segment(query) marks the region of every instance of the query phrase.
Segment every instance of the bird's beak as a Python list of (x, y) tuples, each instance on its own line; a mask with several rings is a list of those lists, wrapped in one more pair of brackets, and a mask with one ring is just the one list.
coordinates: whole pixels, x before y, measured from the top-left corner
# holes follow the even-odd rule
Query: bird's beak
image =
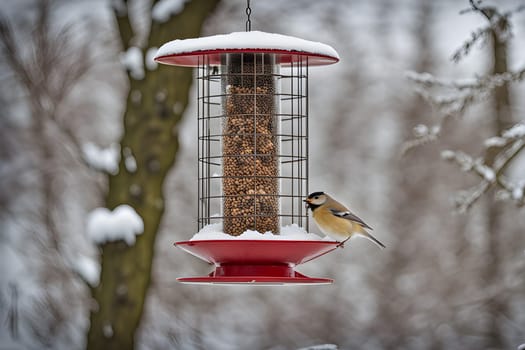
[(307, 198), (302, 200), (304, 201), (302, 202), (305, 202), (305, 208), (307, 209), (309, 208), (310, 200)]

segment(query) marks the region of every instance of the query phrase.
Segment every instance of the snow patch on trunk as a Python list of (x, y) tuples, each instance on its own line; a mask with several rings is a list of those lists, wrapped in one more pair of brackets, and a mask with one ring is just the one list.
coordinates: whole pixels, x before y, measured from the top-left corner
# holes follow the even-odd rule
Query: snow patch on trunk
[(141, 234), (144, 230), (144, 224), (142, 219), (131, 206), (124, 204), (117, 207), (112, 211), (106, 208), (96, 208), (88, 215), (87, 224), (87, 234), (91, 240), (98, 244), (102, 244), (108, 242), (121, 240), (125, 241), (128, 245), (133, 245), (136, 240), (136, 235)]

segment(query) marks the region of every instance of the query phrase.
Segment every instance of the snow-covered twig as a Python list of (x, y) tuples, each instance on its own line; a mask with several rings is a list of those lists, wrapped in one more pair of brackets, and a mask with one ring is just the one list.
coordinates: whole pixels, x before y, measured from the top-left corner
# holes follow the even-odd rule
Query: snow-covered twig
[(461, 151), (446, 150), (441, 153), (441, 157), (446, 160), (453, 162), (459, 165), (462, 171), (471, 172), (481, 177), (482, 180), (479, 184), (468, 190), (462, 191), (459, 194), (455, 199), (455, 205), (457, 210), (462, 213), (467, 211), (490, 187), (496, 180), (495, 170), (485, 165), (482, 158), (474, 158)]
[(439, 137), (441, 129), (441, 125), (436, 125), (429, 127), (423, 124), (419, 124), (413, 128), (414, 139), (408, 140), (402, 145), (401, 154), (404, 155), (411, 150), (415, 148), (434, 141)]
[(519, 206), (523, 206), (525, 203), (524, 191), (525, 193), (525, 179), (522, 179), (516, 182), (512, 182), (504, 180), (502, 175), (504, 171), (516, 156), (522, 152), (525, 148), (525, 136), (520, 137), (522, 138), (516, 140), (513, 144), (497, 156), (494, 162), (495, 166), (498, 170), (497, 174), (499, 179), (498, 183), (502, 188), (499, 194), (499, 199), (511, 199)]
[(160, 0), (152, 6), (151, 16), (153, 21), (160, 23), (166, 22), (173, 16), (181, 12), (185, 5), (186, 0)]
[(433, 88), (437, 87), (446, 88), (457, 90), (471, 89), (476, 90), (492, 90), (496, 87), (504, 85), (505, 83), (521, 81), (525, 76), (525, 66), (520, 69), (499, 74), (489, 75), (467, 79), (445, 79), (436, 77), (427, 72), (421, 73), (410, 71), (404, 73), (407, 78), (421, 86), (428, 88)]
[[(467, 107), (476, 102), (483, 101), (495, 89), (509, 83), (522, 81), (525, 76), (525, 66), (518, 70), (500, 74), (490, 75), (479, 77), (472, 79), (450, 80), (435, 77), (428, 73), (406, 72), (406, 77), (416, 84), (416, 92), (433, 106), (443, 115), (443, 119), (452, 116), (458, 116), (463, 114)], [(439, 89), (441, 94), (436, 93), (434, 89)]]
[(457, 211), (461, 213), (467, 212), (472, 206), (483, 194), (487, 192), (490, 187), (490, 182), (483, 180), (477, 185), (468, 190), (462, 191), (454, 198), (454, 203)]
[(471, 33), (471, 38), (464, 42), (462, 46), (455, 51), (451, 58), (452, 61), (456, 63), (460, 61), (462, 57), (467, 56), (474, 44), (479, 41), (483, 39), (490, 34), (493, 29), (491, 25), (484, 27), (479, 29)]
[(468, 210), (492, 185), (499, 186), (498, 199), (505, 200), (511, 199), (519, 206), (524, 205), (525, 180), (514, 183), (507, 180), (504, 175), (504, 171), (516, 156), (525, 149), (525, 124), (518, 123), (501, 134), (503, 136), (492, 137), (485, 141), (485, 147), (501, 147), (501, 151), (496, 156), (492, 166), (488, 166), (482, 157), (474, 158), (464, 152), (448, 150), (442, 151), (441, 156), (444, 159), (458, 164), (463, 171), (473, 173), (481, 178), (481, 182), (469, 190), (461, 192), (458, 196), (455, 201), (457, 209), (461, 212)]
[(498, 42), (504, 42), (508, 40), (512, 37), (511, 23), (510, 18), (513, 14), (524, 10), (525, 6), (521, 5), (513, 10), (502, 13), (500, 13), (493, 7), (481, 7), (472, 0), (470, 0), (470, 8), (459, 12), (463, 14), (471, 12), (476, 12), (482, 14), (488, 21), (490, 25), (480, 28), (471, 34), (471, 38), (464, 42), (462, 46), (455, 51), (451, 58), (456, 63), (460, 61), (464, 56), (468, 55), (472, 47), (479, 41), (484, 39), (493, 33), (496, 35)]
[[(485, 100), (494, 89), (508, 83), (522, 81), (525, 77), (525, 66), (518, 70), (504, 73), (473, 78), (474, 79), (449, 80), (436, 77), (428, 73), (419, 73), (411, 71), (406, 72), (406, 77), (416, 84), (416, 92), (432, 106), (440, 112), (441, 117), (439, 121), (431, 126), (425, 126), (428, 131), (427, 133), (416, 132), (416, 128), (420, 128), (419, 125), (415, 127), (414, 138), (406, 141), (402, 147), (402, 155), (415, 148), (437, 140), (444, 125), (449, 119), (458, 118), (464, 114), (467, 108), (477, 102)], [(433, 91), (437, 88), (444, 93), (438, 94)], [(495, 138), (488, 143), (497, 142)]]

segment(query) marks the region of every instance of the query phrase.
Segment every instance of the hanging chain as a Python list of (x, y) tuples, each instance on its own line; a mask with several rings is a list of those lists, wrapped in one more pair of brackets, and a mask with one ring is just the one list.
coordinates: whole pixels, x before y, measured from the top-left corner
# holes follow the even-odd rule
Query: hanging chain
[(246, 28), (246, 32), (252, 31), (251, 30), (251, 23), (250, 14), (251, 16), (250, 0), (247, 0), (246, 15), (247, 15)]

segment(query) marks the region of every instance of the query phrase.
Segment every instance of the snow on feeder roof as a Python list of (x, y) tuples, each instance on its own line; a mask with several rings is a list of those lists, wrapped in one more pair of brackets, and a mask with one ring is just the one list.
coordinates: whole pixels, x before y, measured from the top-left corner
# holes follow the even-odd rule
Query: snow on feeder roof
[(199, 56), (203, 55), (210, 56), (209, 65), (221, 65), (221, 55), (225, 53), (247, 52), (258, 53), (272, 53), (276, 55), (278, 64), (289, 65), (293, 62), (308, 60), (310, 66), (333, 64), (339, 62), (339, 55), (331, 46), (321, 43), (284, 35), (257, 31), (237, 32), (206, 37), (171, 41), (161, 46), (157, 53), (155, 60), (161, 63), (180, 66), (198, 67)]
[[(164, 44), (158, 51), (154, 60), (164, 64), (197, 68), (198, 172), (198, 232), (191, 240), (175, 243), (179, 248), (215, 266), (214, 270), (207, 276), (178, 278), (183, 283), (235, 284), (330, 284), (333, 280), (325, 278), (311, 278), (294, 271), (295, 266), (314, 259), (338, 248), (338, 243), (321, 239), (316, 235), (308, 233), (308, 213), (302, 201), (308, 193), (308, 67), (332, 64), (340, 61), (337, 52), (328, 45), (283, 35), (253, 31), (174, 41)], [(281, 65), (288, 68), (281, 73)]]

